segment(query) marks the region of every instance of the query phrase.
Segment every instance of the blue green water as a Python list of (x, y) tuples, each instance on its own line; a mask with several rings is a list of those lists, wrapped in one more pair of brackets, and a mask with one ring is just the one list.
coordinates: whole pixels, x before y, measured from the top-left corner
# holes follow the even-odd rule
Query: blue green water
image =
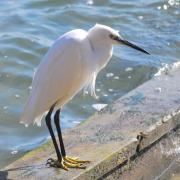
[(99, 1), (85, 0), (61, 0), (63, 1), (55, 0), (0, 0), (0, 103), (0, 167), (4, 166), (16, 159), (24, 153), (47, 141), (48, 133), (44, 123), (41, 128), (33, 126), (26, 128), (22, 125), (18, 123), (23, 106), (28, 96), (29, 88), (31, 84), (33, 73), (45, 53), (56, 38), (66, 32), (76, 28), (88, 29), (96, 23), (104, 24), (112, 27), (120, 31), (121, 35), (125, 38), (136, 43), (144, 48), (153, 55), (149, 56), (125, 47), (115, 47), (113, 58), (106, 68), (98, 75), (96, 86), (96, 90), (99, 97), (98, 101), (88, 95), (84, 96), (80, 93), (64, 107), (62, 114), (62, 124), (63, 128), (69, 128), (74, 126), (88, 117), (96, 111), (93, 107), (94, 104), (108, 104), (149, 79), (163, 63), (171, 63), (179, 60), (180, 54), (180, 2), (177, 0), (172, 1), (152, 0), (129, 0), (125, 1), (117, 0), (103, 0)]

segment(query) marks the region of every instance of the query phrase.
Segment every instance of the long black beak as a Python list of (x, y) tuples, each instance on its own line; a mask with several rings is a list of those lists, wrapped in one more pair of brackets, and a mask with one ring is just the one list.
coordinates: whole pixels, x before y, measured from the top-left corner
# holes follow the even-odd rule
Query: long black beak
[(142, 52), (146, 54), (151, 54), (149, 53), (143, 49), (134, 44), (133, 44), (126, 40), (119, 38), (121, 37), (116, 37), (118, 38), (114, 39), (120, 43), (135, 49)]

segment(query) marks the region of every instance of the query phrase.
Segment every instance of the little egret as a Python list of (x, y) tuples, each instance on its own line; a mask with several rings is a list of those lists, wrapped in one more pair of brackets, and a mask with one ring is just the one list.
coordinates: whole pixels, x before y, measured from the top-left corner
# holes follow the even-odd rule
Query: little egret
[[(20, 121), (25, 124), (35, 123), (40, 124), (42, 118), (46, 113), (45, 120), (52, 139), (57, 156), (57, 161), (51, 158), (46, 162), (50, 165), (48, 166), (62, 168), (68, 171), (68, 168), (85, 168), (85, 163), (90, 162), (81, 160), (76, 158), (68, 157), (66, 154), (61, 132), (60, 121), (60, 112), (62, 107), (79, 91), (84, 88), (89, 88), (92, 95), (95, 95), (95, 82), (98, 72), (106, 66), (112, 56), (113, 50), (113, 45), (117, 44), (131, 47), (144, 53), (149, 54), (148, 52), (137, 46), (122, 38), (116, 30), (104, 25), (97, 24), (87, 31), (80, 29), (70, 31), (59, 37), (48, 51), (44, 57), (35, 73), (32, 85), (32, 89), (28, 100), (26, 104)], [(55, 112), (54, 121), (59, 139), (60, 149), (58, 146), (51, 124), (51, 117), (53, 110)]]

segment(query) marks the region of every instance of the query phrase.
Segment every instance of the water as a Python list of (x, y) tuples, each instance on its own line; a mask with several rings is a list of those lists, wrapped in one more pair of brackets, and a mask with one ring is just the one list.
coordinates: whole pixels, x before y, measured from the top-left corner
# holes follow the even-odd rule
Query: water
[(92, 105), (95, 104), (108, 104), (139, 85), (151, 78), (152, 76), (163, 63), (171, 63), (179, 60), (180, 52), (180, 9), (179, 0), (169, 1), (151, 0), (141, 1), (128, 0), (130, 1), (110, 0), (93, 1), (91, 0), (64, 0), (60, 1), (56, 0), (35, 0), (18, 1), (10, 0), (1, 0), (0, 5), (0, 103), (0, 167), (4, 166), (16, 159), (26, 152), (47, 141), (48, 133), (44, 123), (41, 128), (30, 126), (26, 128), (18, 123), (22, 108), (27, 98), (32, 79), (33, 73), (43, 56), (47, 50), (58, 36), (66, 32), (75, 28), (90, 29), (96, 22), (108, 25), (119, 30), (122, 35), (127, 39), (135, 42), (150, 52), (151, 56), (146, 55), (125, 47), (115, 47), (113, 58), (106, 68), (100, 73), (97, 79), (96, 88), (99, 98), (97, 101), (88, 95), (83, 96), (80, 92), (64, 109), (62, 115), (62, 124), (63, 128), (67, 128), (72, 127), (85, 119), (96, 111)]

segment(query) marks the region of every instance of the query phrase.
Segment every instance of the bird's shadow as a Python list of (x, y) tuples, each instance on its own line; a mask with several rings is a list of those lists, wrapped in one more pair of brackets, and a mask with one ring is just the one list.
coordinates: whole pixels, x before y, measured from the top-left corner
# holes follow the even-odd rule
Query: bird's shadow
[(14, 168), (7, 169), (5, 170), (0, 170), (0, 180), (13, 180), (8, 178), (8, 173), (11, 171), (29, 171), (35, 168), (36, 169), (49, 168), (44, 164), (40, 164), (38, 165), (31, 165), (25, 166)]

